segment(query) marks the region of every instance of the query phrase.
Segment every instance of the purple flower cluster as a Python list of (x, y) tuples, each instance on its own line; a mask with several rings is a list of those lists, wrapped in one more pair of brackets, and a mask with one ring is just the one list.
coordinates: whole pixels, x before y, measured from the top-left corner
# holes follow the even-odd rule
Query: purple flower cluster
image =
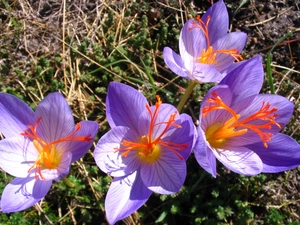
[[(228, 15), (224, 1), (218, 0), (200, 19), (187, 21), (180, 33), (179, 46), (180, 56), (168, 47), (164, 47), (164, 60), (168, 67), (179, 76), (191, 80), (193, 84), (207, 82), (219, 83), (210, 89), (202, 101), (199, 114), (199, 124), (197, 128), (189, 115), (180, 113), (173, 105), (163, 103), (160, 97), (156, 95), (156, 104), (149, 105), (147, 99), (138, 91), (124, 84), (113, 82), (109, 84), (106, 100), (106, 117), (111, 129), (101, 137), (94, 150), (94, 156), (97, 166), (105, 173), (113, 177), (105, 202), (106, 218), (111, 225), (130, 215), (145, 203), (153, 192), (161, 194), (173, 194), (179, 191), (183, 185), (187, 175), (186, 161), (192, 152), (200, 166), (214, 177), (217, 176), (217, 159), (230, 170), (239, 174), (250, 176), (262, 173), (276, 173), (300, 166), (300, 146), (294, 139), (278, 132), (290, 121), (294, 107), (288, 99), (274, 94), (260, 94), (264, 78), (264, 74), (261, 58), (257, 56), (251, 59), (242, 61), (241, 53), (246, 41), (246, 34), (241, 32), (228, 32)], [(4, 213), (21, 211), (32, 206), (42, 199), (49, 191), (53, 182), (63, 179), (69, 172), (71, 164), (83, 156), (91, 146), (98, 130), (98, 123), (90, 121), (85, 121), (75, 124), (71, 109), (59, 92), (50, 94), (42, 100), (34, 111), (21, 100), (9, 94), (0, 93), (0, 131), (5, 138), (0, 141), (0, 166), (2, 170), (15, 177), (4, 189), (1, 199), (1, 209)]]

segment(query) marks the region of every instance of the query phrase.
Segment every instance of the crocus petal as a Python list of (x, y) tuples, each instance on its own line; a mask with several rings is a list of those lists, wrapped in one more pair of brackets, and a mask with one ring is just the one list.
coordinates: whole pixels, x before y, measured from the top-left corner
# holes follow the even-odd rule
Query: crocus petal
[(207, 42), (206, 37), (202, 30), (198, 27), (197, 26), (198, 22), (193, 20), (188, 20), (184, 25), (181, 31), (179, 41), (179, 51), (185, 65), (188, 69), (192, 68), (186, 63), (190, 62), (191, 56), (196, 60), (201, 55), (202, 49), (207, 49)]
[(200, 166), (214, 177), (216, 178), (216, 158), (213, 153), (211, 149), (208, 145), (206, 141), (205, 135), (201, 128), (199, 126), (198, 129), (198, 136), (197, 141), (194, 147), (194, 155), (197, 161)]
[(21, 136), (16, 137), (5, 139), (0, 141), (0, 164), (2, 169), (6, 172), (13, 176), (20, 177), (28, 177), (28, 172), (32, 164), (36, 161), (38, 157), (38, 153), (32, 143)]
[(282, 134), (278, 134), (273, 136), (271, 141), (268, 144), (268, 148), (265, 148), (262, 143), (258, 143), (246, 146), (247, 148), (252, 149), (261, 159), (263, 163), (263, 168), (262, 172), (269, 173), (274, 173), (281, 172), (287, 170), (292, 169), (300, 165), (300, 147), (299, 143), (290, 137), (286, 135)]
[(215, 65), (211, 64), (195, 63), (193, 70), (193, 75), (194, 79), (201, 83), (213, 82), (216, 83), (220, 82), (224, 77), (224, 75), (219, 72), (216, 68)]
[[(262, 87), (264, 76), (263, 68), (260, 55), (257, 56), (252, 58), (253, 59), (243, 61), (239, 63), (235, 63), (239, 65), (234, 68), (231, 72), (226, 75), (224, 79), (219, 84), (224, 84), (229, 86), (232, 91), (233, 97), (234, 102), (240, 102), (241, 100), (253, 95), (255, 95), (259, 93)], [(248, 86), (251, 85), (251, 88)]]
[[(159, 110), (155, 119), (155, 124), (156, 124), (152, 129), (152, 135), (153, 139), (159, 138), (157, 137), (161, 134), (162, 134), (166, 127), (166, 122), (169, 121), (170, 117), (172, 114), (176, 114), (174, 120), (179, 120), (179, 124), (180, 122), (180, 117), (176, 108), (172, 105), (164, 103), (160, 105)], [(150, 114), (146, 108), (141, 115), (138, 118), (137, 124), (139, 129), (137, 134), (141, 134), (139, 138), (145, 134), (148, 134), (149, 132), (150, 123), (153, 122), (150, 118)], [(153, 116), (156, 109), (156, 105), (150, 107)], [(175, 126), (171, 126), (168, 130), (172, 130), (176, 129)]]
[(133, 88), (129, 86), (119, 83), (115, 82), (111, 82), (108, 88), (108, 92), (106, 100), (106, 113), (107, 119), (111, 127), (119, 126), (123, 126), (137, 129), (136, 125), (136, 121), (139, 116), (145, 108), (145, 105), (148, 104), (146, 98), (139, 92)]
[(41, 119), (41, 120), (37, 127), (37, 133), (46, 143), (50, 143), (54, 141), (58, 140), (71, 134), (74, 128), (74, 120), (71, 109), (67, 102), (64, 98), (60, 93), (56, 92), (57, 93), (52, 93), (46, 96), (39, 104), (36, 109), (36, 116)]
[(121, 157), (122, 151), (117, 151), (118, 148), (120, 148), (120, 143), (124, 140), (131, 141), (135, 141), (139, 138), (137, 134), (132, 130), (127, 127), (118, 126), (111, 129), (111, 130), (101, 137), (94, 151), (94, 157), (97, 164), (100, 169), (104, 172), (113, 176), (121, 177), (130, 174), (136, 170), (139, 166), (139, 162), (136, 156), (136, 150), (131, 150), (126, 157)]
[[(163, 51), (164, 62), (166, 63), (166, 64), (170, 69), (172, 71), (179, 76), (180, 76), (186, 79), (192, 80), (194, 78), (189, 74), (192, 74), (193, 62), (193, 60), (191, 56), (186, 57), (184, 62), (182, 59), (182, 58), (171, 49), (169, 47), (165, 47)], [(187, 65), (187, 69), (186, 67)]]
[(114, 178), (114, 179), (107, 193), (105, 201), (105, 205), (106, 215), (107, 219), (110, 224), (114, 224), (118, 221), (128, 216), (138, 209), (147, 201), (150, 196), (152, 192), (146, 188), (146, 187), (142, 182), (137, 171), (125, 177), (118, 178)]
[[(247, 39), (247, 35), (245, 33), (241, 32), (232, 32), (220, 38), (213, 43), (212, 46), (214, 50), (229, 50), (236, 49), (238, 53), (241, 53), (245, 45)], [(235, 58), (228, 54), (220, 53), (218, 53), (215, 60), (216, 60), (217, 64), (215, 66), (218, 71), (221, 71), (225, 69), (230, 65), (236, 60)]]
[(20, 135), (23, 131), (27, 129), (29, 124), (31, 124), (35, 123), (36, 119), (35, 115), (32, 109), (26, 104), (22, 101), (16, 97), (12, 95), (4, 93), (0, 93), (0, 121), (2, 121), (0, 124), (0, 130), (5, 137), (7, 138)]
[(161, 147), (161, 156), (157, 161), (149, 163), (142, 163), (140, 171), (142, 180), (146, 187), (152, 191), (161, 194), (172, 194), (178, 192), (182, 186), (184, 182), (186, 175), (186, 164), (184, 160), (180, 160), (172, 151), (166, 148)]
[(52, 181), (50, 180), (47, 181), (41, 180), (38, 179), (34, 184), (32, 192), (32, 197), (36, 199), (41, 199), (47, 194), (51, 187), (52, 183)]
[(207, 20), (208, 16), (210, 16), (210, 20), (208, 25), (208, 29), (210, 41), (212, 43), (216, 41), (218, 39), (222, 37), (227, 34), (228, 30), (229, 24), (228, 12), (223, 0), (219, 0), (219, 1), (212, 5), (202, 17), (201, 20), (205, 23)]
[(37, 199), (33, 197), (32, 192), (34, 185), (36, 181), (33, 177), (28, 177), (26, 178), (16, 178), (4, 188), (1, 199), (1, 210), (5, 213), (16, 212), (24, 210), (32, 206), (42, 199), (39, 198)]
[(224, 149), (216, 150), (212, 149), (213, 152), (216, 158), (226, 167), (232, 171), (243, 175), (250, 176), (256, 175), (262, 172), (263, 166), (263, 164), (259, 156), (251, 150), (245, 147), (239, 147), (239, 149), (238, 150), (234, 150), (230, 149), (231, 150)]
[[(259, 111), (263, 105), (269, 103), (270, 105), (270, 110), (276, 107), (277, 111), (272, 114), (276, 114), (276, 116), (275, 121), (283, 127), (288, 123), (291, 117), (293, 112), (294, 106), (289, 100), (283, 97), (278, 95), (266, 94), (258, 94), (260, 95), (253, 96), (252, 104), (248, 104), (248, 107), (243, 107), (242, 104), (238, 104), (235, 108), (236, 113), (240, 114), (241, 116), (240, 120), (242, 121), (243, 119), (248, 117)], [(280, 128), (273, 124), (272, 129), (268, 130), (268, 132), (274, 133), (279, 132)], [(246, 103), (247, 99), (252, 99), (251, 95), (249, 98), (242, 100)], [(262, 122), (265, 123), (265, 121)]]
[(169, 142), (175, 144), (186, 144), (188, 147), (181, 150), (177, 151), (178, 154), (184, 158), (184, 160), (187, 160), (190, 155), (191, 151), (192, 150), (196, 140), (197, 134), (196, 129), (190, 116), (186, 114), (181, 114), (180, 117), (180, 124), (181, 128), (179, 128), (172, 130), (173, 131), (161, 140), (164, 142)]
[(97, 133), (99, 126), (97, 122), (89, 121), (82, 121), (78, 124), (80, 124), (80, 128), (78, 132), (73, 136), (76, 137), (80, 137), (78, 136), (87, 137), (91, 139), (91, 141), (74, 141), (64, 142), (57, 144), (58, 148), (61, 148), (72, 153), (72, 162), (73, 162), (84, 156), (86, 153), (90, 148)]
[(200, 113), (201, 121), (200, 125), (203, 131), (204, 130), (205, 131), (208, 127), (214, 124), (221, 123), (221, 124), (225, 122), (230, 118), (233, 116), (228, 112), (228, 111), (220, 109), (221, 110), (214, 110), (210, 112), (203, 118), (202, 112), (204, 107), (208, 107), (212, 104), (207, 101), (214, 96), (212, 94), (214, 91), (222, 100), (227, 106), (231, 106), (232, 99), (232, 95), (231, 91), (228, 87), (227, 85), (219, 85), (212, 88), (208, 91), (206, 95), (203, 99), (200, 109)]

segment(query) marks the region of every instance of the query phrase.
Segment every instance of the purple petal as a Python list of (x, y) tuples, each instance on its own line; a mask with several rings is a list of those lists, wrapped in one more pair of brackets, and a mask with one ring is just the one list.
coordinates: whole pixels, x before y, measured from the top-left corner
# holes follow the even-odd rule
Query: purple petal
[(119, 126), (123, 126), (128, 127), (132, 129), (136, 129), (137, 131), (137, 126), (136, 121), (139, 116), (145, 109), (145, 107), (148, 103), (145, 97), (139, 92), (133, 88), (124, 84), (119, 83), (115, 82), (111, 82), (109, 85), (108, 92), (106, 100), (106, 113), (107, 119), (111, 127)]
[(34, 184), (32, 192), (32, 197), (36, 199), (41, 199), (47, 194), (51, 187), (52, 183), (51, 179), (50, 181), (36, 180), (36, 182)]
[(55, 141), (67, 136), (73, 132), (75, 124), (74, 125), (74, 120), (71, 109), (67, 102), (64, 98), (60, 93), (56, 92), (57, 93), (52, 93), (46, 96), (39, 104), (36, 109), (36, 116), (42, 119), (38, 125), (37, 130), (37, 134), (47, 143)]
[[(245, 33), (241, 32), (232, 32), (222, 37), (217, 40), (212, 44), (213, 50), (228, 50), (237, 49), (237, 53), (241, 53), (245, 45), (247, 39), (247, 35)], [(215, 65), (217, 70), (221, 71), (225, 69), (236, 60), (236, 59), (228, 54), (221, 53), (217, 53), (216, 60), (217, 64)]]
[(136, 172), (132, 174), (125, 177), (119, 178), (115, 178), (112, 183), (107, 193), (105, 201), (105, 205), (106, 215), (107, 219), (110, 224), (114, 224), (118, 221), (128, 216), (134, 212), (138, 209), (147, 201), (150, 196), (152, 192), (146, 188), (146, 187), (142, 182), (140, 176)]
[(225, 84), (229, 86), (233, 94), (234, 102), (238, 102), (252, 95), (255, 95), (259, 93), (262, 87), (264, 76), (263, 66), (262, 65), (261, 58), (258, 54), (258, 56), (251, 58), (253, 59), (243, 61), (239, 63), (235, 63), (239, 65), (236, 67), (228, 74), (225, 77), (219, 84)]
[(227, 140), (225, 144), (224, 148), (229, 149), (238, 149), (242, 146), (243, 146), (256, 143), (262, 143), (262, 140), (259, 135), (255, 132), (248, 129), (248, 131), (244, 134), (242, 135), (229, 138)]
[(201, 83), (213, 82), (216, 83), (220, 82), (223, 79), (224, 75), (219, 72), (216, 68), (215, 65), (211, 64), (195, 63), (193, 71), (193, 75), (194, 79)]
[(180, 124), (181, 128), (178, 128), (172, 131), (172, 132), (162, 139), (163, 142), (169, 142), (175, 144), (186, 144), (188, 147), (176, 152), (179, 154), (185, 159), (183, 160), (187, 160), (190, 155), (192, 149), (196, 140), (197, 134), (196, 129), (192, 120), (190, 116), (186, 114), (181, 114), (180, 117)]
[[(177, 110), (173, 105), (167, 104), (162, 104), (159, 106), (159, 110), (156, 115), (157, 115), (155, 120), (156, 121), (151, 121), (150, 115), (147, 109), (145, 109), (138, 119), (137, 123), (139, 130), (138, 129), (138, 134), (140, 134), (140, 137), (144, 135), (148, 136), (149, 134), (150, 124), (151, 122), (155, 122), (155, 125), (152, 130), (152, 137), (151, 137), (154, 141), (159, 136), (162, 134), (166, 127), (166, 122), (168, 122), (172, 114), (177, 113), (175, 119), (175, 120), (179, 120), (179, 124), (180, 122), (180, 117)], [(150, 107), (152, 114), (153, 115), (154, 115), (156, 108), (155, 104), (154, 105)], [(168, 130), (168, 131), (176, 129), (173, 125)]]
[(214, 177), (216, 178), (216, 158), (213, 153), (211, 149), (208, 146), (206, 140), (205, 135), (201, 128), (198, 128), (198, 136), (197, 141), (194, 147), (194, 155), (196, 159), (200, 166)]
[(232, 171), (243, 175), (250, 176), (256, 175), (262, 172), (263, 166), (263, 164), (259, 156), (251, 150), (247, 148), (243, 147), (241, 147), (237, 150), (229, 150), (225, 149), (215, 150), (213, 152), (216, 158), (226, 167)]
[(28, 172), (33, 163), (37, 160), (38, 156), (38, 152), (30, 141), (27, 141), (21, 136), (12, 138), (5, 139), (0, 141), (0, 164), (2, 169), (6, 172), (13, 176), (20, 177), (28, 177)]
[(134, 142), (139, 140), (140, 137), (132, 130), (127, 127), (118, 126), (111, 129), (111, 130), (101, 137), (94, 151), (94, 157), (97, 164), (100, 169), (104, 172), (113, 176), (118, 176), (116, 177), (124, 176), (130, 174), (138, 169), (140, 164), (139, 160), (137, 158), (136, 150), (130, 151), (126, 158), (121, 155), (123, 151), (116, 151), (116, 149), (120, 148), (120, 144), (123, 140), (132, 141)]
[(32, 109), (26, 104), (22, 101), (16, 97), (12, 95), (4, 93), (0, 93), (0, 130), (6, 138), (7, 138), (20, 135), (20, 133), (24, 132), (28, 127), (29, 124), (34, 124), (36, 120), (35, 114), (34, 113)]
[(77, 140), (67, 142), (63, 142), (56, 145), (60, 148), (64, 149), (64, 151), (68, 151), (72, 153), (72, 162), (73, 162), (84, 156), (88, 150), (89, 150), (93, 143), (95, 137), (97, 133), (99, 127), (98, 123), (91, 121), (82, 121), (78, 124), (80, 124), (80, 130), (73, 136), (75, 137), (79, 137), (79, 136), (92, 138), (91, 139), (90, 141), (75, 141)]
[(207, 21), (208, 16), (210, 16), (210, 20), (208, 26), (210, 42), (212, 43), (227, 34), (229, 25), (229, 19), (227, 9), (223, 1), (224, 0), (219, 0), (219, 1), (212, 5), (207, 11), (201, 18), (204, 23)]
[(183, 77), (183, 78), (191, 80), (193, 79), (191, 75), (189, 74), (192, 74), (193, 64), (193, 60), (191, 56), (185, 57), (183, 62), (182, 58), (171, 49), (169, 47), (165, 47), (163, 51), (163, 54), (164, 60), (166, 64), (172, 72), (173, 72), (179, 76)]
[[(272, 113), (277, 115), (275, 119), (275, 121), (283, 127), (288, 123), (291, 117), (293, 112), (294, 106), (289, 100), (283, 97), (278, 95), (266, 94), (261, 94), (245, 99), (240, 103), (237, 103), (234, 108), (236, 112), (237, 113), (241, 115), (240, 121), (241, 121), (246, 118), (247, 118), (260, 110), (263, 105), (264, 101), (266, 105), (268, 102), (270, 105), (269, 111), (270, 110), (274, 108), (277, 108), (277, 112)], [(281, 129), (275, 125), (272, 125), (272, 129), (267, 129), (268, 132), (272, 133), (276, 133)], [(251, 104), (248, 104), (248, 108), (245, 104), (248, 100), (249, 99), (252, 101)], [(266, 123), (266, 121), (261, 121), (260, 123)], [(256, 122), (256, 124), (259, 124), (259, 122)], [(250, 99), (253, 98), (252, 100)]]
[(226, 121), (232, 117), (232, 115), (226, 110), (221, 109), (217, 110), (214, 110), (210, 112), (209, 112), (204, 118), (202, 112), (204, 107), (208, 107), (215, 104), (207, 102), (208, 99), (213, 97), (212, 93), (216, 93), (222, 100), (227, 106), (231, 106), (232, 99), (232, 95), (231, 91), (228, 87), (227, 85), (219, 85), (210, 89), (207, 93), (202, 102), (200, 110), (200, 118), (201, 122), (200, 124), (201, 128), (205, 131), (208, 127), (214, 124), (220, 123), (221, 124), (225, 123)]
[(186, 163), (184, 160), (180, 160), (173, 152), (168, 149), (161, 147), (161, 153), (160, 157), (157, 161), (149, 163), (142, 163), (140, 171), (143, 182), (147, 188), (154, 192), (161, 194), (172, 194), (178, 192), (182, 186), (186, 177)]
[(265, 148), (262, 143), (259, 143), (247, 146), (248, 148), (253, 150), (261, 159), (263, 163), (263, 168), (262, 172), (269, 173), (274, 173), (281, 172), (287, 170), (292, 169), (300, 165), (300, 147), (299, 143), (290, 137), (286, 135), (282, 134), (278, 134), (273, 136), (271, 141), (268, 144), (268, 148)]
[(37, 199), (33, 197), (32, 193), (34, 185), (36, 181), (33, 177), (30, 177), (26, 178), (15, 178), (12, 182), (7, 185), (3, 191), (1, 199), (1, 209), (3, 213), (17, 212), (20, 211), (24, 210), (32, 206), (42, 199), (40, 198)]
[(187, 63), (185, 62), (189, 62), (192, 63), (191, 58), (195, 60), (200, 56), (203, 49), (207, 49), (207, 43), (205, 35), (201, 29), (197, 27), (194, 25), (199, 23), (198, 22), (193, 20), (188, 20), (184, 25), (181, 31), (179, 41), (179, 51), (184, 63), (189, 70), (191, 69), (191, 65), (187, 67)]

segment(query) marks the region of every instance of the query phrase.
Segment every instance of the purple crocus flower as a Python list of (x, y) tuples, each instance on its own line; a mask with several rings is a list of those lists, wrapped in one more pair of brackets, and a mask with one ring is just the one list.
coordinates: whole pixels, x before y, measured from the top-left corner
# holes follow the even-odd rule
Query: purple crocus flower
[(189, 115), (183, 114), (179, 115), (175, 107), (169, 104), (163, 104), (158, 96), (156, 104), (152, 106), (149, 106), (145, 97), (139, 92), (133, 88), (120, 83), (113, 82), (109, 85), (106, 103), (106, 111), (107, 117), (111, 130), (101, 137), (94, 151), (94, 156), (97, 164), (102, 171), (115, 177), (108, 191), (105, 202), (105, 209), (108, 222), (111, 224), (128, 216), (142, 206), (148, 199), (152, 192), (163, 194), (170, 194), (178, 192), (183, 185), (186, 175), (186, 160), (190, 154), (195, 138), (195, 127)]
[(165, 64), (176, 74), (184, 78), (202, 83), (207, 82), (219, 82), (226, 74), (226, 68), (233, 64), (234, 61), (238, 61), (242, 59), (240, 54), (244, 47), (246, 42), (247, 35), (242, 32), (234, 32), (228, 33), (229, 21), (227, 9), (223, 1), (221, 0), (211, 6), (200, 20), (199, 16), (197, 20), (188, 20), (184, 25), (181, 31), (179, 41), (179, 48), (180, 56), (174, 52), (171, 48), (165, 47), (163, 52)]
[(22, 211), (32, 206), (39, 201), (46, 195), (50, 188), (53, 180), (59, 180), (68, 174), (71, 163), (77, 160), (84, 155), (91, 146), (98, 129), (98, 123), (90, 121), (83, 121), (75, 125), (73, 116), (70, 108), (66, 101), (60, 93), (52, 93), (42, 100), (37, 107), (35, 112), (26, 104), (19, 99), (9, 94), (4, 93), (0, 93), (0, 130), (5, 137), (0, 143), (0, 165), (3, 170), (16, 178), (9, 183), (3, 191), (1, 199), (1, 209), (3, 213)]
[(297, 167), (300, 163), (300, 147), (298, 143), (290, 137), (286, 135), (278, 133), (288, 122), (293, 112), (293, 104), (287, 99), (281, 96), (270, 94), (259, 94), (263, 81), (263, 69), (260, 57), (258, 56), (250, 60), (244, 62), (239, 66), (234, 69), (221, 81), (219, 85), (209, 90), (201, 105), (198, 132), (198, 138), (194, 148), (194, 154), (199, 164), (209, 173), (216, 177), (216, 158), (225, 166), (234, 172), (245, 175), (255, 175), (262, 172), (271, 173), (282, 171)]

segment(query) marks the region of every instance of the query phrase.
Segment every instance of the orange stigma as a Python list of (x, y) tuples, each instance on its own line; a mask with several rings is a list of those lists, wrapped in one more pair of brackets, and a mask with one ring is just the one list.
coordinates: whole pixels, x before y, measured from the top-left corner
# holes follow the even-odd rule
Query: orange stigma
[(29, 125), (29, 128), (22, 133), (21, 134), (22, 136), (27, 137), (33, 140), (33, 144), (39, 153), (39, 155), (37, 159), (31, 167), (29, 168), (28, 173), (35, 168), (35, 180), (39, 177), (44, 180), (46, 179), (41, 174), (42, 169), (56, 169), (59, 165), (61, 161), (62, 157), (62, 153), (56, 149), (56, 144), (64, 142), (75, 141), (82, 141), (89, 142), (93, 139), (89, 135), (85, 137), (83, 136), (74, 136), (81, 128), (80, 124), (76, 124), (74, 132), (67, 136), (61, 139), (54, 141), (50, 143), (46, 143), (37, 133), (37, 128), (42, 118), (39, 118), (35, 125)]
[(213, 48), (211, 45), (209, 35), (208, 26), (211, 19), (208, 15), (206, 22), (202, 21), (199, 15), (198, 14), (197, 19), (198, 22), (192, 22), (192, 27), (188, 29), (191, 30), (197, 28), (201, 30), (205, 36), (207, 45), (207, 49), (203, 49), (200, 56), (197, 59), (199, 63), (208, 64), (215, 64), (219, 63), (216, 60), (217, 54), (225, 54), (229, 55), (235, 59), (236, 61), (240, 61), (243, 60), (242, 56), (241, 56), (236, 48), (232, 49), (221, 49), (213, 50)]
[(202, 112), (203, 119), (209, 113), (215, 110), (226, 110), (233, 116), (223, 124), (217, 123), (213, 124), (208, 127), (205, 132), (206, 138), (212, 147), (217, 148), (223, 148), (226, 142), (229, 138), (242, 135), (248, 132), (249, 129), (257, 133), (261, 139), (266, 149), (268, 147), (267, 142), (270, 141), (273, 134), (264, 131), (263, 129), (271, 130), (273, 124), (274, 125), (281, 129), (281, 126), (275, 120), (277, 116), (276, 111), (278, 110), (274, 106), (272, 109), (270, 104), (263, 101), (260, 109), (248, 117), (240, 120), (241, 114), (236, 114), (234, 110), (225, 104), (221, 98), (215, 93), (217, 92), (212, 92), (212, 96), (206, 102), (211, 104), (211, 105), (203, 107)]
[[(162, 141), (162, 139), (171, 126), (178, 128), (181, 128), (181, 126), (175, 123), (175, 119), (177, 112), (175, 112), (169, 116), (169, 120), (165, 122), (157, 122), (158, 117), (160, 108), (162, 102), (159, 96), (157, 94), (156, 98), (157, 98), (154, 111), (152, 112), (150, 107), (148, 104), (145, 106), (149, 114), (150, 118), (150, 123), (149, 127), (148, 134), (141, 136), (137, 142), (133, 142), (125, 140), (121, 142), (122, 147), (115, 149), (115, 152), (122, 151), (121, 156), (127, 157), (128, 153), (132, 151), (132, 150), (136, 151), (138, 158), (144, 162), (153, 162), (157, 161), (160, 157), (161, 153), (161, 147), (165, 147), (169, 149), (181, 160), (184, 158), (176, 151), (181, 151), (189, 146), (188, 145)], [(159, 125), (166, 125), (161, 131), (161, 133), (154, 138), (153, 133), (154, 128)]]

